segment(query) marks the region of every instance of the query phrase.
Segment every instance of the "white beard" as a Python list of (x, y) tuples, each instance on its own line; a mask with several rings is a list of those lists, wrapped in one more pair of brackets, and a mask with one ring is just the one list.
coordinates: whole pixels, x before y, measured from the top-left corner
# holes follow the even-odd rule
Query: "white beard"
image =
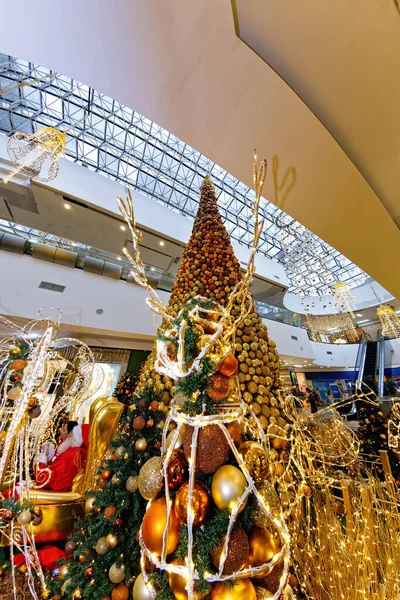
[(73, 436), (69, 435), (58, 447), (56, 451), (56, 455), (60, 455), (61, 454), (70, 448), (77, 448), (81, 445), (78, 441), (77, 442)]

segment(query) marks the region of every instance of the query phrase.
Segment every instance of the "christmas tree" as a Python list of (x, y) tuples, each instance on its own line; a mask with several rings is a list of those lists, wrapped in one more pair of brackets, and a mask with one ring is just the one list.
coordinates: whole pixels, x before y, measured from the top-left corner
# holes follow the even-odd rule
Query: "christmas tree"
[(49, 586), (56, 599), (63, 595), (74, 600), (127, 600), (139, 567), (139, 547), (136, 536), (145, 508), (147, 500), (152, 495), (160, 466), (161, 433), (164, 425), (165, 413), (160, 410), (159, 395), (148, 388), (145, 393), (133, 395), (130, 404), (125, 407), (116, 437), (111, 443), (107, 458), (99, 473), (99, 490), (88, 495), (85, 506), (86, 517), (77, 523), (77, 529), (66, 543), (65, 550), (70, 557), (53, 572)]
[(137, 384), (137, 379), (131, 373), (127, 372), (120, 379), (118, 383), (114, 392), (114, 396), (118, 399), (117, 400), (123, 404), (130, 404), (135, 388)]
[[(210, 179), (206, 178), (202, 184), (200, 203), (191, 236), (185, 250), (168, 305), (168, 312), (173, 316), (177, 316), (185, 303), (197, 295), (216, 301), (223, 307), (227, 305), (234, 289), (242, 279), (241, 267), (235, 255), (218, 209), (214, 187)], [(279, 376), (279, 356), (276, 349), (276, 344), (269, 338), (267, 329), (257, 312), (253, 301), (248, 314), (237, 324), (234, 354), (238, 362), (238, 377), (241, 391), (244, 400), (258, 417), (265, 431), (269, 425), (283, 428), (287, 425), (280, 405), (279, 394), (280, 383)], [(165, 404), (169, 404), (173, 395), (173, 381), (166, 375), (159, 374), (154, 368), (155, 348), (145, 363), (139, 378), (139, 387), (153, 386), (160, 393)], [(241, 310), (237, 300), (231, 310), (233, 316), (238, 315)], [(281, 449), (278, 438), (275, 442), (276, 449)]]
[(360, 453), (368, 455), (379, 455), (379, 450), (388, 450), (388, 441), (387, 424), (381, 406), (378, 404), (367, 403), (369, 404), (360, 403), (359, 410), (359, 427), (357, 433), (360, 440)]

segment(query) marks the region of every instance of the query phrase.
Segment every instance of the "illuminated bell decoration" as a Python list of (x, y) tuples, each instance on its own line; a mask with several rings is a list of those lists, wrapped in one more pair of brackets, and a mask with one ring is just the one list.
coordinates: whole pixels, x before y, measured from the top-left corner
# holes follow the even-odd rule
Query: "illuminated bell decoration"
[[(185, 588), (187, 581), (183, 576), (170, 572), (168, 575), (169, 586), (176, 600), (188, 600), (188, 594)], [(200, 595), (196, 590), (196, 585), (195, 583), (193, 596), (193, 600), (202, 600), (209, 595), (209, 590), (207, 590)], [(182, 562), (176, 559), (174, 559), (171, 564), (176, 565), (182, 565)]]
[[(213, 500), (220, 510), (228, 509), (228, 510), (232, 511), (247, 488), (247, 483), (245, 478), (241, 471), (237, 467), (230, 465), (224, 465), (218, 469), (213, 478), (211, 488)], [(242, 504), (239, 511), (240, 512), (244, 509), (247, 503), (247, 498)]]
[[(194, 514), (193, 519), (193, 526), (198, 527), (203, 524), (206, 518), (210, 500), (206, 486), (200, 482), (195, 480), (192, 499), (192, 509)], [(185, 524), (187, 523), (188, 502), (189, 488), (189, 482), (185, 482), (179, 489), (175, 498), (175, 512), (180, 521)]]
[(109, 578), (111, 582), (117, 584), (122, 582), (125, 578), (126, 569), (124, 564), (119, 565), (119, 566), (115, 563), (110, 567), (109, 572)]
[(240, 579), (226, 582), (219, 582), (214, 585), (210, 596), (210, 600), (257, 600), (255, 589), (250, 579)]
[(347, 285), (342, 282), (337, 282), (334, 287), (334, 291), (336, 299), (335, 302), (335, 306), (342, 312), (349, 312), (354, 319), (353, 310), (356, 297), (351, 294), (350, 289)]
[(400, 320), (399, 316), (396, 312), (391, 306), (385, 305), (381, 305), (377, 310), (377, 314), (381, 322), (382, 328), (382, 335), (386, 337), (395, 338), (400, 338)]
[[(166, 497), (163, 497), (153, 502), (145, 514), (142, 524), (142, 536), (145, 544), (149, 551), (161, 556), (163, 544), (163, 537), (167, 519)], [(174, 502), (172, 502), (168, 532), (167, 537), (167, 555), (175, 551), (177, 547), (179, 539), (180, 522), (176, 516), (174, 508)]]
[[(60, 132), (56, 129), (51, 127), (47, 127), (33, 134), (28, 134), (21, 132), (17, 132), (9, 138), (7, 145), (8, 153), (16, 168), (3, 179), (3, 183), (7, 184), (16, 174), (21, 173), (32, 179), (43, 182), (50, 181), (57, 177), (59, 169), (58, 159), (65, 154), (66, 142), (66, 134)], [(48, 170), (42, 177), (39, 177), (42, 169), (46, 162), (50, 163)], [(23, 141), (23, 145), (15, 144)]]
[[(249, 534), (249, 545), (250, 549), (248, 567), (258, 567), (271, 561), (273, 557), (280, 549), (277, 545), (277, 540), (270, 531), (257, 527), (253, 527)], [(252, 576), (253, 578), (258, 579), (262, 578), (270, 572), (270, 568), (266, 566), (266, 569), (261, 571), (261, 572)]]
[(161, 488), (162, 482), (162, 476), (161, 469), (163, 460), (159, 457), (152, 457), (144, 464), (139, 473), (138, 480), (138, 489), (143, 498), (150, 501), (156, 493)]
[(140, 573), (136, 579), (133, 589), (133, 600), (154, 600), (154, 598), (149, 587), (146, 586), (142, 573)]
[(185, 455), (182, 449), (175, 449), (172, 453), (167, 466), (167, 475), (168, 485), (169, 489), (173, 490), (179, 487), (183, 482), (187, 474), (188, 468), (188, 463)]
[(265, 448), (260, 443), (253, 441), (247, 441), (242, 444), (239, 449), (239, 453), (241, 454), (244, 461), (250, 474), (256, 483), (260, 483), (266, 479), (269, 471), (268, 457)]

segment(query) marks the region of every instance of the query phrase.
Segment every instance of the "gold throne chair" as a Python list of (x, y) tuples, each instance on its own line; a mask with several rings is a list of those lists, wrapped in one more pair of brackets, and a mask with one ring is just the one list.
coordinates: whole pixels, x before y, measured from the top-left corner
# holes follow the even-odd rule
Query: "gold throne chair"
[(72, 490), (67, 492), (60, 492), (43, 489), (30, 489), (30, 502), (41, 507), (43, 514), (43, 522), (34, 528), (35, 542), (44, 543), (65, 540), (72, 532), (76, 521), (84, 515), (85, 493), (89, 491), (98, 491), (97, 470), (102, 463), (108, 447), (116, 431), (124, 405), (112, 397), (100, 397), (94, 401), (90, 408), (89, 417), (90, 431), (86, 467), (78, 473), (73, 482)]

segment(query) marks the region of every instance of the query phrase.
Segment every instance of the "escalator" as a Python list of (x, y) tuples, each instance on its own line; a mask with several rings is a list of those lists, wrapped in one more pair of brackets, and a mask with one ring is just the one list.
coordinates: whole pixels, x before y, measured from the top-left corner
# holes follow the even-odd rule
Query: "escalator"
[[(379, 396), (383, 396), (384, 380), (385, 341), (380, 331), (378, 330), (377, 341), (373, 341), (370, 337), (363, 333), (361, 337), (356, 361), (354, 379), (353, 383), (355, 384), (357, 380), (365, 382), (370, 388), (375, 389)], [(363, 392), (369, 392), (366, 386)], [(377, 381), (378, 385), (374, 386)]]
[(363, 380), (375, 380), (376, 375), (377, 371), (377, 348), (378, 344), (377, 341), (368, 341), (367, 343), (365, 359), (364, 366)]

